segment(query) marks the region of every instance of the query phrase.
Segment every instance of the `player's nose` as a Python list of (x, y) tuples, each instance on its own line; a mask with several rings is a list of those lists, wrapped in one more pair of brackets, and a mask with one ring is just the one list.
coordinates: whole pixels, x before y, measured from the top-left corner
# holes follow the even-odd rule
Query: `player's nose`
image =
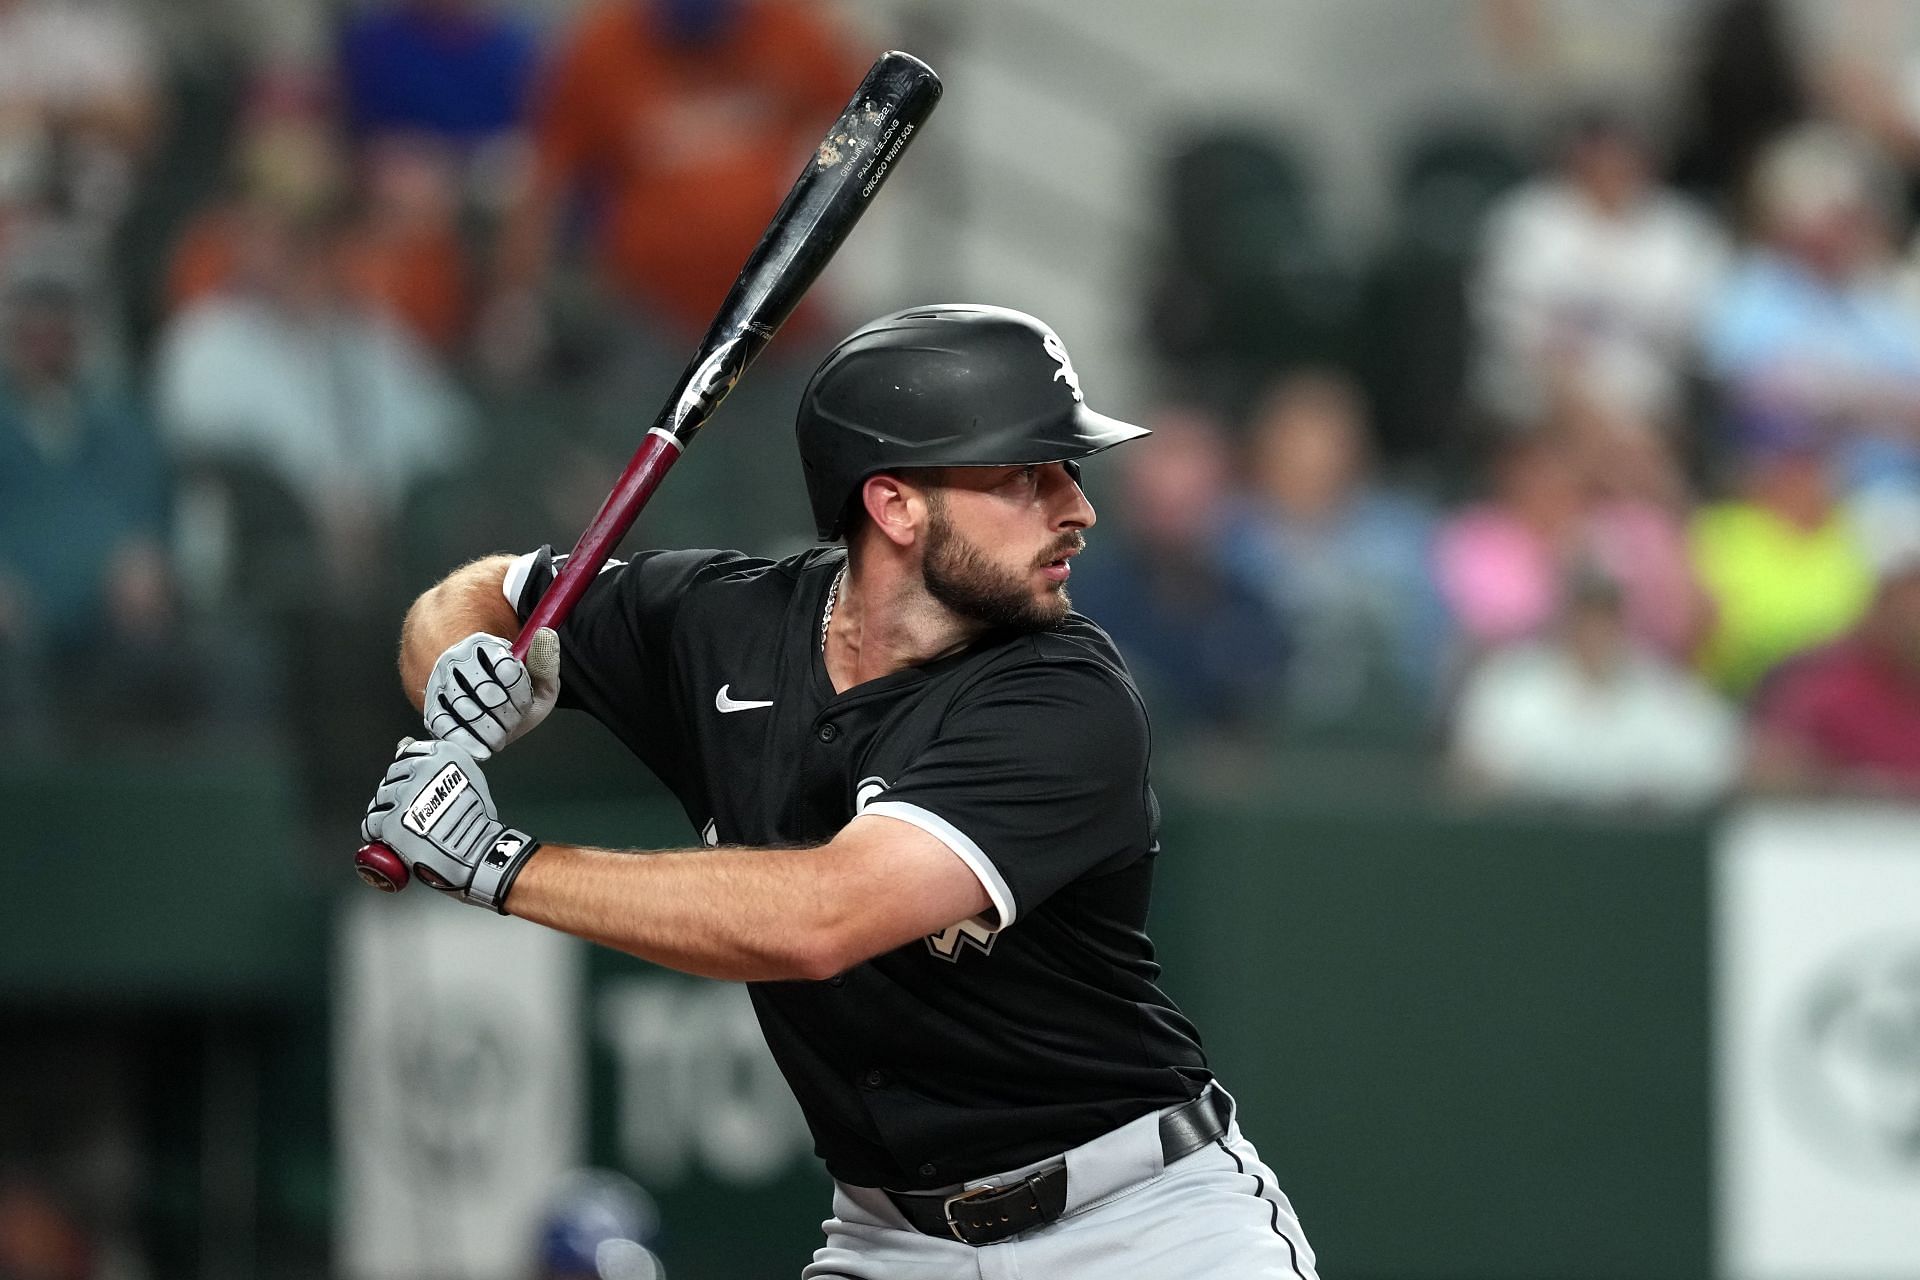
[(1097, 518), (1094, 508), (1077, 482), (1062, 462), (1046, 465), (1045, 474), (1051, 511), (1053, 516), (1052, 527), (1056, 529), (1092, 528)]

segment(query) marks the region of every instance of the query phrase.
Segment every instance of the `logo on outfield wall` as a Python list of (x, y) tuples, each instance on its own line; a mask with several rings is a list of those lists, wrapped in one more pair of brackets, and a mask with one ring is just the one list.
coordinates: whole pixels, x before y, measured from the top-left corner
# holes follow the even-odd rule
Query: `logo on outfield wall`
[(671, 1190), (698, 1176), (736, 1189), (763, 1185), (810, 1159), (813, 1145), (805, 1121), (765, 1043), (744, 986), (669, 977), (620, 978), (606, 983), (597, 996), (595, 1015), (597, 1036), (611, 1054), (613, 1115), (595, 1121), (613, 1124), (622, 1164), (651, 1189)]
[(380, 1043), (367, 1046), (377, 1055), (369, 1074), (389, 1087), (392, 1109), (386, 1119), (396, 1136), (385, 1148), (425, 1190), (488, 1185), (495, 1177), (502, 1152), (501, 1136), (511, 1112), (523, 1104), (525, 1064), (513, 1041), (514, 1018), (511, 1008), (447, 999), (424, 1008), (413, 1008), (386, 1026)]
[(1800, 1130), (1828, 1156), (1853, 1166), (1920, 1176), (1920, 937), (1887, 938), (1838, 954), (1809, 981), (1792, 1006), (1782, 1041), (1782, 1079), (1789, 1108)]

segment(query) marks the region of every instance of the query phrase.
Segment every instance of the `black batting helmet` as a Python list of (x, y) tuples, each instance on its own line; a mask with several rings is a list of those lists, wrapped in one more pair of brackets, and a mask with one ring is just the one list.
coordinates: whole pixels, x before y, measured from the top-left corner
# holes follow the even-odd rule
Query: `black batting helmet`
[(1074, 460), (1146, 434), (1148, 430), (1089, 411), (1065, 347), (1052, 329), (1028, 314), (994, 306), (949, 304), (906, 309), (867, 324), (841, 342), (814, 373), (802, 397), (796, 429), (813, 515), (821, 539), (833, 539), (845, 531), (853, 499), (868, 476), (896, 468), (1011, 465)]

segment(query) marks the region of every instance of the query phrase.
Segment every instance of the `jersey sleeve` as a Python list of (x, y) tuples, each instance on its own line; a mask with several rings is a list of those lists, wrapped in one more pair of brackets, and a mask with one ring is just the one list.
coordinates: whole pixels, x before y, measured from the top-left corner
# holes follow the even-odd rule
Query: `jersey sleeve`
[(1027, 664), (989, 678), (965, 694), (949, 712), (937, 737), (901, 777), (861, 811), (906, 821), (939, 838), (970, 866), (987, 889), (1003, 929), (1087, 872), (1123, 866), (1152, 851), (1157, 816), (1147, 782), (1148, 728), (1138, 697), (1119, 675), (1093, 662)]
[[(561, 652), (561, 685), (558, 705), (588, 711), (659, 773), (677, 735), (669, 693), (668, 664), (673, 628), (686, 594), (705, 572), (746, 559), (737, 552), (690, 550), (641, 553), (630, 560), (608, 560), (558, 630)], [(545, 547), (514, 560), (503, 582), (503, 592), (524, 623), (566, 560)]]

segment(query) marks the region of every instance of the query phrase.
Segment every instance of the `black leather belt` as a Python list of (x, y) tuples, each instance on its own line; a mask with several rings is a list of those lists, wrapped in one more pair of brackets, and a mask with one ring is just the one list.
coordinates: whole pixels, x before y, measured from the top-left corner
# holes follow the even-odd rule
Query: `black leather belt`
[[(975, 1247), (997, 1243), (1026, 1230), (1057, 1220), (1065, 1209), (1067, 1193), (1067, 1168), (1063, 1163), (1005, 1186), (984, 1186), (952, 1194), (886, 1192), (908, 1222), (922, 1234), (954, 1238)], [(1210, 1087), (1199, 1098), (1164, 1113), (1158, 1122), (1164, 1164), (1169, 1165), (1215, 1141), (1226, 1132), (1231, 1103), (1223, 1092)]]

